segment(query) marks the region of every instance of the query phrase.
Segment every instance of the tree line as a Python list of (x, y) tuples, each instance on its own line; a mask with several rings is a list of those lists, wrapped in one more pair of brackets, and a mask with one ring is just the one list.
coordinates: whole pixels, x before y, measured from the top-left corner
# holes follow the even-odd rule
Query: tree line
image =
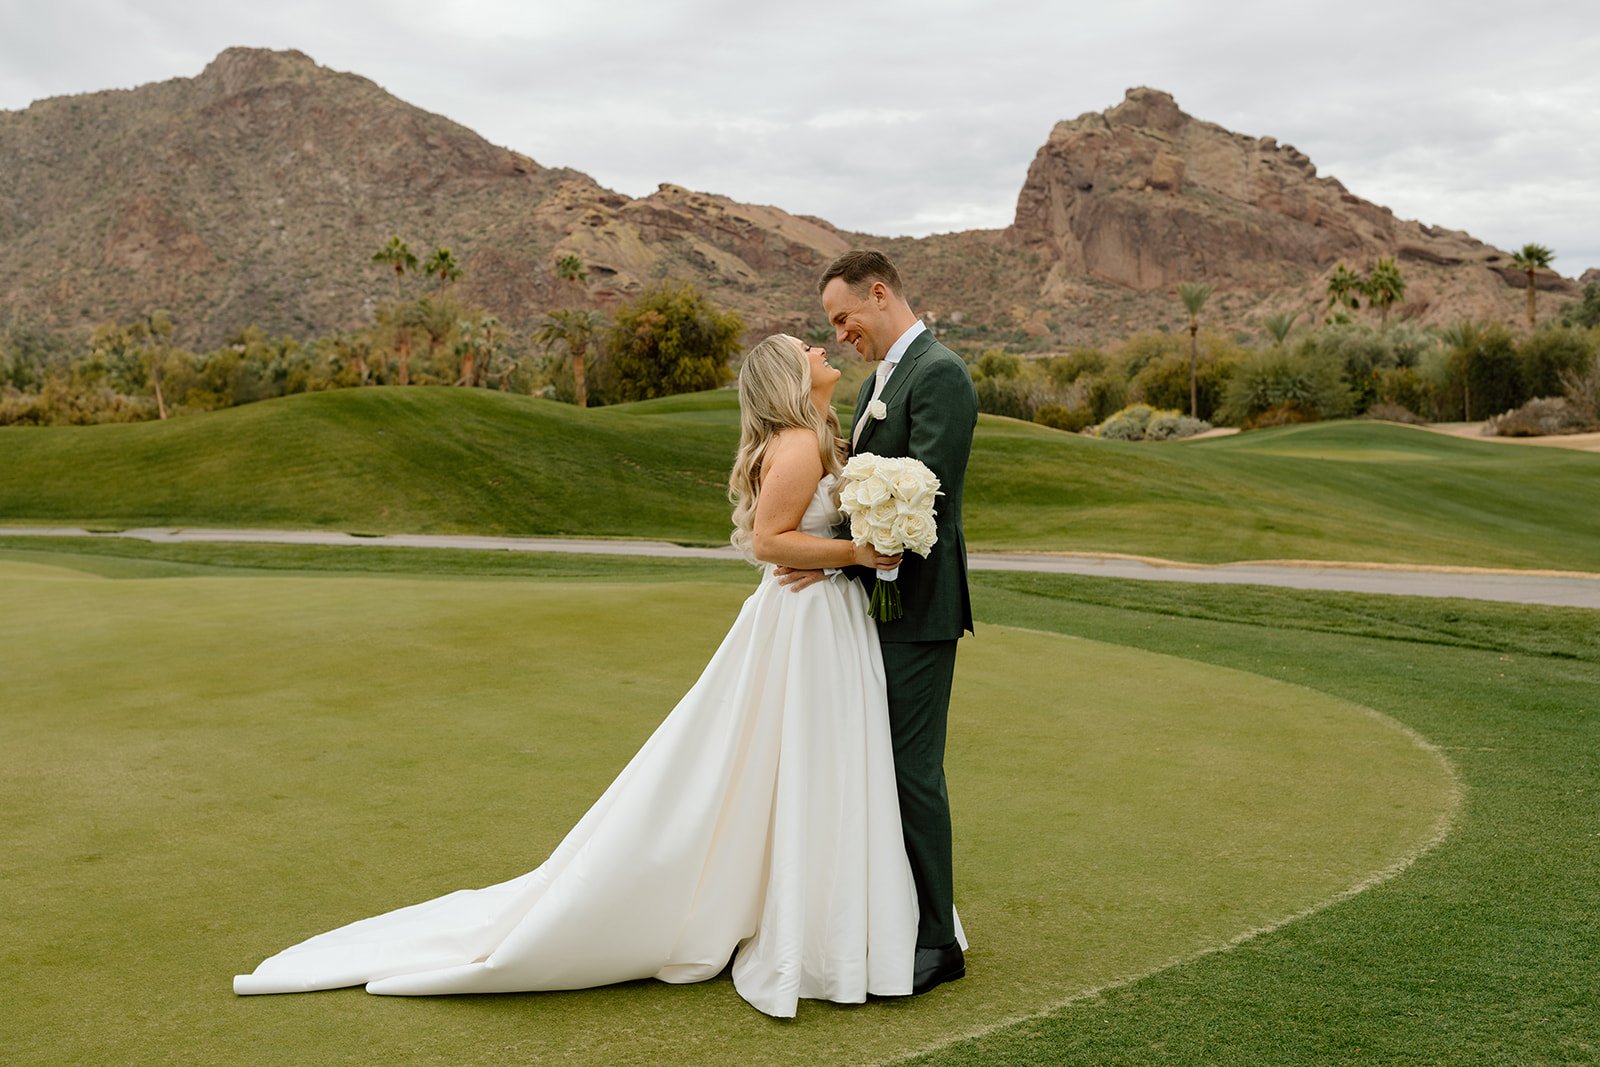
[[(1201, 282), (1175, 287), (1186, 322), (1181, 335), (1160, 330), (1129, 336), (1113, 349), (1082, 347), (1065, 354), (1025, 360), (997, 348), (983, 353), (972, 365), (982, 410), (1076, 431), (1102, 425), (1126, 409), (1149, 409), (1187, 415), (1190, 426), (1229, 425), (1248, 428), (1328, 418), (1362, 416), (1417, 422), (1490, 420), (1497, 433), (1566, 432), (1600, 427), (1600, 286), (1593, 285), (1556, 320), (1536, 325), (1536, 272), (1548, 268), (1555, 253), (1531, 243), (1513, 255), (1513, 264), (1528, 276), (1527, 329), (1519, 333), (1506, 323), (1461, 320), (1438, 329), (1391, 321), (1391, 310), (1404, 299), (1408, 281), (1394, 257), (1383, 257), (1364, 273), (1337, 264), (1315, 309), (1264, 315), (1258, 333), (1227, 333), (1203, 327), (1204, 310), (1215, 288)], [(1538, 408), (1524, 419), (1516, 414), (1531, 404)], [(1362, 319), (1362, 309), (1376, 313), (1376, 321)]]
[(662, 282), (617, 308), (609, 318), (589, 305), (582, 262), (567, 254), (550, 264), (558, 300), (530, 330), (514, 329), (458, 295), (464, 267), (450, 249), (440, 247), (421, 257), (397, 234), (372, 254), (370, 263), (393, 278), (394, 298), (376, 307), (370, 325), (308, 340), (270, 335), (252, 324), (209, 351), (194, 352), (173, 342), (175, 324), (166, 310), (153, 309), (133, 321), (104, 323), (78, 343), (64, 340), (15, 320), (0, 323), (0, 424), (50, 425), (162, 419), (309, 391), (387, 385), (429, 385), (503, 390), (577, 403), (617, 403), (725, 385), (744, 327), (737, 313), (717, 308), (689, 283)]

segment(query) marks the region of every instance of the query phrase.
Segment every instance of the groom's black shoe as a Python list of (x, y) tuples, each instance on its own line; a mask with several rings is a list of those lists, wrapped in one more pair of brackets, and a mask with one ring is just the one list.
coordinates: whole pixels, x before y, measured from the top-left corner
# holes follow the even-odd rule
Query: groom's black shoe
[(946, 946), (935, 948), (918, 947), (915, 952), (913, 995), (919, 995), (928, 992), (940, 984), (962, 978), (965, 974), (964, 955), (958, 943), (953, 942)]

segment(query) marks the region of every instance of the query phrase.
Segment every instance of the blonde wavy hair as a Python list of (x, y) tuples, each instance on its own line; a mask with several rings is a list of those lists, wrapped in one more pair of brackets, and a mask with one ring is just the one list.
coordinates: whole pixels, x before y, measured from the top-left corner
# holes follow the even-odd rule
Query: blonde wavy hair
[(816, 435), (819, 454), (826, 472), (838, 475), (842, 471), (841, 454), (844, 443), (838, 418), (830, 405), (824, 415), (811, 402), (810, 366), (798, 340), (787, 335), (772, 335), (755, 346), (744, 359), (738, 378), (740, 405), (740, 441), (729, 478), (728, 497), (734, 506), (732, 544), (753, 562), (753, 522), (759, 495), (762, 464), (770, 443), (779, 432), (792, 428), (807, 429)]

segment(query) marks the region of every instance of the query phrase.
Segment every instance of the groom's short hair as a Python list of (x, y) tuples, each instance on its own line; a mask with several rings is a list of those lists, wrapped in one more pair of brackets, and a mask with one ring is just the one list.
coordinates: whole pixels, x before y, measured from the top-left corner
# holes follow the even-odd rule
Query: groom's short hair
[(846, 252), (835, 259), (824, 272), (818, 283), (818, 294), (822, 293), (833, 278), (841, 278), (852, 291), (858, 293), (867, 288), (874, 282), (881, 281), (898, 296), (904, 297), (899, 274), (892, 262), (880, 251), (869, 249), (858, 249)]

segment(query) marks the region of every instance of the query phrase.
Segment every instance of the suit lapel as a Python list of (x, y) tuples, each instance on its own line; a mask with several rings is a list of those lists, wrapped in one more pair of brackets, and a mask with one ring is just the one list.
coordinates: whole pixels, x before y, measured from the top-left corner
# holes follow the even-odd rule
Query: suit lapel
[(893, 402), (898, 395), (903, 391), (917, 361), (933, 344), (932, 331), (924, 330), (911, 343), (899, 361), (886, 384), (880, 399), (887, 405)]
[[(915, 370), (915, 365), (920, 358), (933, 344), (932, 332), (925, 330), (912, 341), (892, 372), (879, 399), (887, 407), (903, 392)], [(864, 447), (866, 440), (873, 430), (876, 419), (863, 428), (857, 443), (857, 449)], [(863, 411), (870, 396), (871, 378), (868, 382), (869, 389), (862, 394), (863, 398), (859, 406)]]

